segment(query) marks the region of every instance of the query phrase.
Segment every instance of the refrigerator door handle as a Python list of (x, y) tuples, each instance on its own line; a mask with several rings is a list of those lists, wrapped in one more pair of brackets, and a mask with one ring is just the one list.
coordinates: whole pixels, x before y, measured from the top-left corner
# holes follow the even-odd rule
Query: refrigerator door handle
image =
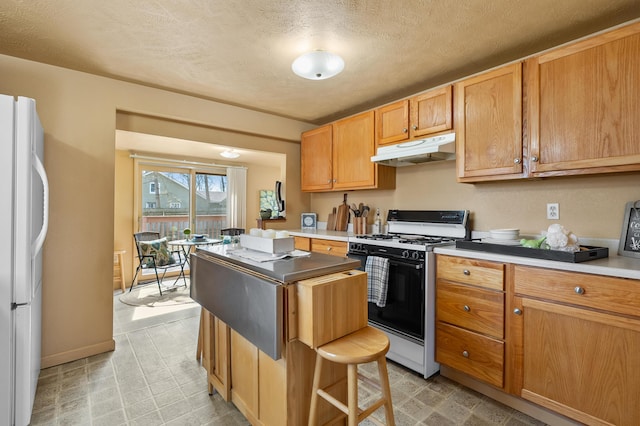
[(32, 246), (32, 255), (35, 257), (42, 248), (48, 231), (49, 213), (49, 185), (47, 176), (43, 165), (39, 157), (38, 157), (34, 151), (33, 156), (33, 166), (43, 183), (43, 222), (42, 227)]

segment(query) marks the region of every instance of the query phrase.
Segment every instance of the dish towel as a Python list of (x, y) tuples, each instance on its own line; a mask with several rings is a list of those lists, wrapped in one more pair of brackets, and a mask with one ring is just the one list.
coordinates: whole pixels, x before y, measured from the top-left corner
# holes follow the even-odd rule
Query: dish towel
[(368, 302), (373, 302), (379, 307), (385, 307), (387, 298), (389, 267), (389, 259), (375, 256), (368, 256), (365, 265), (365, 272), (367, 273), (368, 289)]

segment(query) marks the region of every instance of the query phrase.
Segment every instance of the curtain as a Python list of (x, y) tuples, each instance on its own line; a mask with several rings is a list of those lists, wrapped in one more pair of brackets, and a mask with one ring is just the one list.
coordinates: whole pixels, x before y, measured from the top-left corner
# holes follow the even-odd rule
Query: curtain
[(228, 227), (233, 228), (246, 228), (246, 175), (247, 169), (243, 167), (229, 167), (227, 170), (227, 181), (228, 185), (227, 192), (227, 217)]

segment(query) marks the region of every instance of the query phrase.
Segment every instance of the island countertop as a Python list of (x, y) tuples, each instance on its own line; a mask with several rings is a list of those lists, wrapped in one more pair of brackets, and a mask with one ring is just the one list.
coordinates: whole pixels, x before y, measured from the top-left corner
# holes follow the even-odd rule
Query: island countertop
[(195, 254), (213, 257), (236, 265), (284, 284), (288, 284), (298, 281), (328, 274), (360, 268), (360, 262), (357, 260), (312, 252), (308, 255), (297, 257), (289, 257), (279, 260), (260, 262), (234, 255), (233, 251), (240, 248), (230, 244), (198, 248)]

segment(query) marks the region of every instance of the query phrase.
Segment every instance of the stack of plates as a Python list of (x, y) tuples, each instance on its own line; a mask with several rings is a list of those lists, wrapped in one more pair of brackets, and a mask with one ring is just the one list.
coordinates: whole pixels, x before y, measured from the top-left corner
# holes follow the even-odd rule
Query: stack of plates
[(512, 245), (520, 245), (519, 229), (495, 229), (490, 231), (490, 236), (487, 238), (483, 238), (483, 242), (495, 244)]

